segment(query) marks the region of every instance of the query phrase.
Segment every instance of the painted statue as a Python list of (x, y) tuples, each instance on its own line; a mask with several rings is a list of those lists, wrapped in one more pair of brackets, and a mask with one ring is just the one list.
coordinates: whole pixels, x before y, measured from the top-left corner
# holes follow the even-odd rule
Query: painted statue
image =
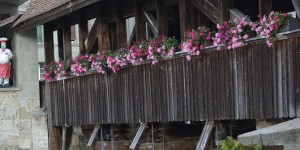
[(12, 50), (7, 49), (6, 46), (7, 38), (0, 38), (1, 47), (0, 54), (0, 88), (5, 88), (10, 86), (9, 83), (9, 79), (11, 75), (10, 74), (10, 65), (11, 67), (10, 60), (14, 57), (11, 51)]

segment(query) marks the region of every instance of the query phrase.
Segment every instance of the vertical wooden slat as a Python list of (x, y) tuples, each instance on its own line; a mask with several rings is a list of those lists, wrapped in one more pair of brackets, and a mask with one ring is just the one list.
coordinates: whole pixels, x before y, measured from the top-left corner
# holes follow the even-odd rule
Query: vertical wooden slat
[(50, 24), (45, 24), (44, 27), (44, 46), (45, 62), (46, 64), (50, 64), (50, 63), (54, 62), (54, 46), (53, 31)]
[(136, 41), (138, 42), (142, 42), (140, 41), (146, 40), (146, 24), (144, 18), (142, 7), (141, 1), (140, 3), (138, 0), (134, 0), (134, 5), (135, 17), (135, 21), (136, 37)]
[(86, 52), (85, 41), (88, 35), (88, 23), (84, 16), (82, 15), (81, 14), (78, 26), (79, 28), (79, 48), (80, 54), (84, 54)]
[(155, 0), (156, 5), (157, 15), (158, 30), (158, 34), (161, 35), (166, 35), (167, 37), (168, 33), (168, 25), (167, 14), (166, 9), (163, 5), (163, 1), (161, 0)]
[(194, 7), (191, 0), (179, 0), (179, 5), (180, 21), (180, 26), (181, 36), (181, 40), (183, 40), (185, 32), (190, 31), (194, 28)]
[(64, 60), (66, 60), (72, 58), (72, 54), (71, 39), (71, 27), (64, 22), (63, 29), (63, 44)]

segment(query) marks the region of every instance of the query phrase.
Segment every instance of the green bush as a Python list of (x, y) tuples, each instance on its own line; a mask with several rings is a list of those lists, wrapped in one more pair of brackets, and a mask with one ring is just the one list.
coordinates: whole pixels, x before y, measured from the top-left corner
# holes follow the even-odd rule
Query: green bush
[(226, 140), (224, 140), (221, 144), (221, 150), (263, 150), (263, 146), (259, 144), (255, 145), (256, 146), (244, 147), (243, 144), (242, 146), (240, 142), (236, 140), (231, 137), (227, 137)]

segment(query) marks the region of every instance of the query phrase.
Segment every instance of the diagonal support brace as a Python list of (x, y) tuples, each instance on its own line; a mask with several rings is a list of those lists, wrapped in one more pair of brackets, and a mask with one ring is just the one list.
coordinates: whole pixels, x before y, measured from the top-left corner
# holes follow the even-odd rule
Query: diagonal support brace
[(137, 144), (140, 139), (142, 134), (147, 126), (147, 123), (141, 123), (141, 125), (136, 134), (130, 146), (130, 149), (135, 149)]

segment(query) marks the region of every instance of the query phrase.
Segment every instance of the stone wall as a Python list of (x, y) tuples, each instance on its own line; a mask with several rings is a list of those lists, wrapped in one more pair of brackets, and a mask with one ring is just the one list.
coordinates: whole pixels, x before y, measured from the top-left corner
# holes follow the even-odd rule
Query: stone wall
[(19, 88), (11, 88), (7, 89), (0, 89), (0, 150), (6, 150), (29, 149), (34, 149), (39, 150), (48, 149), (47, 130), (46, 118), (44, 114), (36, 114), (30, 113), (26, 111), (26, 106), (24, 106), (28, 104), (21, 103), (20, 97), (21, 89)]

